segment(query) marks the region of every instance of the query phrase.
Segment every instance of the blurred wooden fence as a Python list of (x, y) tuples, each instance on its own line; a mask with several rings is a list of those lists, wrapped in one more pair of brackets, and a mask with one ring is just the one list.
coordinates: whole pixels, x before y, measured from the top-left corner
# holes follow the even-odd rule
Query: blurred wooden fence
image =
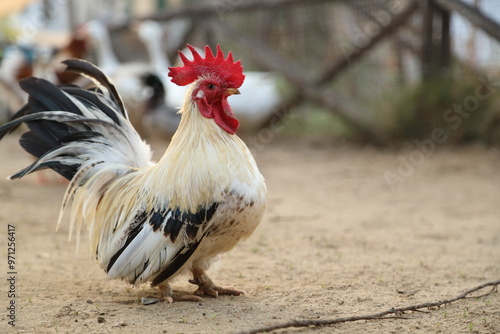
[[(344, 72), (352, 67), (372, 49), (391, 37), (401, 46), (411, 51), (420, 60), (420, 76), (422, 80), (438, 70), (449, 66), (451, 56), (450, 13), (455, 12), (467, 19), (470, 23), (500, 43), (500, 25), (475, 7), (458, 0), (374, 0), (369, 2), (360, 0), (255, 0), (251, 1), (229, 0), (221, 0), (214, 3), (200, 3), (187, 6), (173, 8), (139, 19), (151, 19), (159, 21), (167, 21), (181, 18), (189, 20), (190, 24), (174, 50), (180, 49), (197, 34), (203, 36), (204, 43), (212, 45), (221, 40), (228, 41), (238, 49), (238, 53), (250, 58), (259, 68), (280, 73), (293, 87), (294, 91), (272, 117), (282, 117), (290, 107), (299, 105), (305, 101), (313, 101), (342, 118), (344, 122), (361, 133), (373, 143), (384, 144), (388, 140), (382, 132), (373, 127), (353, 101), (332, 89), (332, 83)], [(278, 20), (283, 9), (313, 7), (317, 10), (311, 13), (319, 20), (327, 20), (321, 24), (335, 24), (329, 21), (326, 4), (340, 4), (366, 18), (364, 33), (357, 41), (345, 42), (333, 47), (337, 49), (334, 57), (326, 62), (314, 59), (314, 54), (305, 62), (299, 62), (267, 38), (256, 38), (254, 34), (248, 34), (249, 27), (267, 23), (265, 20), (254, 21), (241, 19), (243, 14), (254, 13), (265, 14), (269, 20)], [(402, 39), (398, 33), (403, 29), (413, 37)], [(316, 30), (310, 30), (312, 40)], [(330, 41), (322, 37), (324, 45)], [(294, 39), (292, 30), (289, 38)], [(332, 21), (340, 18), (333, 16)]]

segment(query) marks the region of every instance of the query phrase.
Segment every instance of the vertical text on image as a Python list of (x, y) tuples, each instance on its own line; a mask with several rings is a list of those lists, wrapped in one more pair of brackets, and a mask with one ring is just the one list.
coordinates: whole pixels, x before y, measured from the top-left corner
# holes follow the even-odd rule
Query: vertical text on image
[(8, 266), (7, 274), (7, 278), (8, 286), (7, 293), (8, 301), (7, 312), (8, 324), (14, 328), (16, 321), (16, 277), (17, 273), (16, 268), (16, 228), (14, 225), (8, 224), (7, 237), (7, 268)]

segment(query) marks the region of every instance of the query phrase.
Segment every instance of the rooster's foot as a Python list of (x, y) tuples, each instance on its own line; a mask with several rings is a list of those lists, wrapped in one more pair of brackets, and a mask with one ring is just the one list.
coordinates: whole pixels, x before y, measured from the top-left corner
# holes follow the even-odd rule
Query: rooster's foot
[(237, 296), (245, 294), (242, 291), (234, 289), (220, 287), (215, 285), (212, 281), (205, 273), (203, 270), (193, 270), (194, 279), (188, 281), (193, 284), (198, 285), (198, 289), (193, 293), (196, 296), (200, 296), (207, 295), (212, 297), (216, 297), (219, 295), (230, 295)]
[(200, 297), (195, 295), (189, 294), (174, 293), (172, 289), (168, 283), (163, 283), (159, 285), (158, 285), (160, 297), (161, 300), (169, 303), (173, 303), (175, 301), (184, 301), (201, 302), (203, 299)]

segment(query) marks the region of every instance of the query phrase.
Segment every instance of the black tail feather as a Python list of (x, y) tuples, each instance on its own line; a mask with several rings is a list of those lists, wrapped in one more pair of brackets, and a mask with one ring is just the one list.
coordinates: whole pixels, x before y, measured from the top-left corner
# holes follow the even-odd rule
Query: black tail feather
[[(47, 153), (51, 151), (52, 147), (40, 142), (38, 138), (34, 136), (32, 132), (25, 132), (21, 137), (19, 141), (20, 145), (29, 153), (37, 157), (40, 157)], [(69, 180), (73, 177), (74, 171), (78, 168), (78, 164), (66, 165), (58, 161), (52, 161), (39, 165), (35, 170), (40, 170), (50, 168)], [(15, 179), (20, 178), (26, 174), (28, 170), (30, 170), (32, 166), (28, 166), (30, 167), (24, 169), (17, 173), (11, 176), (11, 179)]]
[(78, 108), (74, 104), (61, 90), (60, 88), (48, 81), (43, 79), (33, 77), (29, 77), (21, 80), (19, 83), (20, 87), (29, 95), (31, 101), (38, 101), (37, 108), (38, 109), (32, 108), (32, 112), (51, 110), (67, 110), (82, 115)]
[[(58, 87), (46, 80), (32, 77), (24, 79), (20, 82), (20, 86), (29, 94), (28, 105), (30, 115), (48, 110), (54, 110), (69, 111), (75, 114), (83, 116), (81, 112), (71, 100)], [(40, 146), (49, 147), (53, 147), (58, 143), (58, 139), (76, 130), (72, 127), (66, 124), (51, 120), (41, 120), (27, 123), (28, 128), (32, 131), (33, 141), (39, 140)], [(37, 158), (41, 155), (35, 155)]]
[(78, 87), (63, 87), (62, 90), (67, 93), (78, 98), (78, 100), (86, 105), (86, 107), (91, 107), (96, 108), (101, 110), (116, 123), (120, 125), (120, 121), (117, 116), (115, 111), (101, 99), (97, 94), (102, 94), (98, 90), (98, 88), (92, 88), (89, 90), (84, 90)]
[[(6, 135), (13, 132), (14, 131), (22, 124), (20, 123), (14, 126), (4, 127), (0, 127), (0, 140)], [(29, 111), (29, 106), (26, 104), (18, 111), (11, 117), (11, 120), (17, 119), (21, 117), (26, 115)]]
[(19, 140), (20, 145), (29, 153), (37, 157), (41, 156), (46, 152), (52, 148), (45, 142), (40, 141), (38, 137), (35, 136), (33, 132), (27, 132), (23, 134)]
[(130, 137), (124, 137), (126, 132), (134, 131), (130, 124), (126, 122), (127, 116), (121, 99), (116, 89), (106, 76), (94, 65), (86, 61), (75, 59), (64, 61), (68, 69), (90, 77), (96, 84), (100, 84), (103, 90), (98, 87), (94, 87), (88, 90), (72, 85), (57, 86), (45, 80), (33, 77), (24, 79), (20, 82), (21, 88), (29, 94), (28, 102), (11, 119), (8, 123), (0, 126), (0, 139), (17, 128), (23, 123), (27, 125), (30, 131), (23, 134), (19, 141), (21, 146), (28, 152), (39, 159), (32, 164), (15, 174), (10, 178), (19, 178), (34, 171), (47, 168), (51, 168), (68, 179), (72, 179), (80, 166), (87, 161), (88, 156), (82, 156), (81, 151), (93, 156), (94, 144), (97, 151), (101, 148), (110, 146), (109, 141), (128, 141)]
[(67, 66), (66, 70), (81, 74), (89, 77), (98, 81), (102, 85), (107, 88), (111, 95), (112, 100), (115, 102), (118, 107), (118, 110), (121, 111), (123, 116), (128, 119), (123, 102), (116, 89), (109, 79), (101, 70), (91, 63), (87, 61), (79, 59), (69, 59), (61, 62)]

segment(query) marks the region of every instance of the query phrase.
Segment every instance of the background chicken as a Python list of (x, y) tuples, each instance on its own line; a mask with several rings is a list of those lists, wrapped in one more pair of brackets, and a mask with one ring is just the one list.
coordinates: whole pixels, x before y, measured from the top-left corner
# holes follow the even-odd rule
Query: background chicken
[[(234, 62), (231, 52), (226, 59), (218, 46), (216, 57), (207, 45), (204, 59), (190, 46), (194, 58), (192, 62), (181, 54), (185, 66), (170, 69), (169, 75), (178, 86), (192, 84), (185, 98), (180, 125), (164, 155), (158, 163), (152, 163), (149, 146), (143, 142), (129, 122), (121, 99), (107, 77), (90, 63), (79, 60), (64, 61), (69, 69), (87, 75), (99, 84), (99, 89), (84, 90), (73, 86), (57, 87), (43, 79), (29, 78), (21, 82), (21, 86), (29, 95), (29, 101), (13, 118), (9, 123), (0, 128), (0, 138), (24, 122), (31, 130), (22, 135), (20, 143), (24, 149), (39, 158), (36, 162), (10, 177), (16, 179), (43, 168), (51, 168), (71, 181), (66, 192), (62, 210), (72, 201), (70, 232), (76, 227), (79, 232), (83, 222), (87, 224), (91, 242), (91, 252), (110, 278), (119, 278), (135, 284), (151, 281), (170, 302), (174, 300), (199, 300), (199, 296), (224, 294), (239, 295), (242, 291), (217, 287), (205, 273), (213, 259), (219, 254), (230, 250), (242, 239), (250, 236), (261, 220), (266, 202), (266, 189), (264, 181), (247, 147), (235, 134), (239, 124), (226, 99), (237, 92), (244, 79), (240, 62)], [(190, 282), (199, 286), (192, 296), (173, 294), (168, 281), (185, 270), (192, 271), (193, 278)]]
[[(166, 125), (159, 127), (158, 131), (154, 131), (156, 135), (161, 134), (166, 126), (169, 140), (171, 138), (178, 126), (180, 118), (176, 113), (180, 105), (175, 108), (171, 108), (165, 104), (165, 89), (162, 77), (167, 78), (168, 68), (161, 73), (155, 73), (155, 68), (151, 65), (144, 61), (120, 62), (112, 46), (112, 38), (106, 24), (98, 20), (92, 20), (83, 25), (80, 29), (82, 33), (93, 47), (96, 54), (97, 64), (106, 75), (110, 77), (123, 99), (124, 104), (127, 110), (129, 119), (133, 126), (142, 137), (150, 137), (152, 130), (156, 130), (155, 124)], [(174, 117), (177, 121), (170, 125), (170, 117)], [(153, 124), (145, 120), (153, 119)]]

